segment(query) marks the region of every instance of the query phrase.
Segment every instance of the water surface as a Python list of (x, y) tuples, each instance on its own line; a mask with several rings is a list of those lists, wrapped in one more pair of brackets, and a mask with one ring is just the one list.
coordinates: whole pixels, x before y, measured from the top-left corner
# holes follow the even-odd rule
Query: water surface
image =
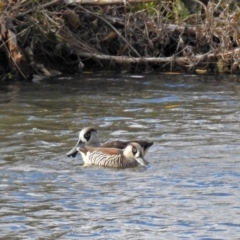
[[(0, 239), (7, 239), (227, 239), (238, 239), (240, 235), (240, 190), (239, 186), (240, 168), (239, 154), (240, 150), (240, 86), (238, 82), (222, 77), (221, 81), (214, 76), (162, 75), (135, 76), (131, 75), (82, 75), (74, 77), (64, 77), (46, 80), (38, 83), (14, 83), (2, 84), (0, 88), (0, 190)], [(87, 126), (92, 126), (96, 128), (102, 141), (121, 139), (125, 140), (146, 139), (154, 142), (146, 157), (149, 162), (149, 166), (121, 170), (82, 166), (81, 157), (69, 158), (65, 155), (76, 143), (79, 130)]]

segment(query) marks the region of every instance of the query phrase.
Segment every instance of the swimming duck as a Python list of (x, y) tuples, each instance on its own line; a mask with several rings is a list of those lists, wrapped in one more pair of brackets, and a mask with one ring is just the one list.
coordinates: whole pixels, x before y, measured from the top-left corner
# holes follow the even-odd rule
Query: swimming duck
[(153, 145), (153, 142), (143, 141), (117, 141), (107, 142), (102, 145), (101, 145), (99, 140), (97, 131), (93, 128), (89, 127), (86, 127), (81, 130), (79, 134), (79, 139), (77, 143), (66, 155), (69, 157), (71, 156), (74, 157), (76, 156), (78, 152), (77, 148), (83, 146), (93, 147), (112, 148), (123, 149), (131, 142), (135, 142), (139, 144), (142, 148), (143, 150), (143, 154), (145, 155), (150, 147)]
[(137, 167), (139, 163), (142, 166), (146, 166), (146, 162), (144, 158), (144, 153), (142, 148), (139, 144), (135, 142), (130, 142), (124, 149), (110, 148), (95, 147), (83, 146), (77, 148), (81, 155), (85, 166), (94, 165), (106, 167), (117, 168)]

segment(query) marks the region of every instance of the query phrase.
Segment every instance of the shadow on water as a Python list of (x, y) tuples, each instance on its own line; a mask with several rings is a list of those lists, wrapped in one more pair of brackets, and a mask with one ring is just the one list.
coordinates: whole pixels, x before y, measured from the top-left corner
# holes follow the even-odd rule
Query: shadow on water
[[(214, 76), (176, 75), (150, 75), (146, 76), (128, 75), (91, 75), (87, 76), (81, 75), (74, 77), (64, 77), (46, 80), (38, 83), (14, 83), (2, 85), (0, 91), (0, 145), (1, 149), (0, 168), (1, 181), (0, 186), (1, 195), (0, 202), (0, 237), (4, 239), (123, 239), (157, 239), (237, 239), (240, 233), (239, 222), (239, 184), (240, 168), (239, 164), (240, 139), (239, 112), (240, 100), (240, 86), (237, 81), (229, 81), (228, 76), (221, 76), (226, 79), (218, 79)], [(155, 142), (146, 155), (149, 166), (122, 170), (83, 166), (79, 155), (75, 158), (67, 158), (65, 154), (73, 147), (77, 140), (79, 130), (87, 125), (97, 128), (101, 141), (118, 139), (130, 140), (137, 139), (147, 139)]]

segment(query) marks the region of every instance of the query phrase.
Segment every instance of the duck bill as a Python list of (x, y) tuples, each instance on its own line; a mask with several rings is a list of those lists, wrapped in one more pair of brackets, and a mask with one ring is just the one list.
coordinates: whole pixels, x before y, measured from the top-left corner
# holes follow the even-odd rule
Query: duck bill
[(142, 166), (146, 166), (147, 164), (147, 163), (144, 158), (139, 157), (135, 159), (137, 160), (137, 162)]
[(75, 146), (66, 154), (68, 157), (73, 157), (73, 158), (77, 155), (78, 151), (77, 148), (81, 147), (85, 145), (80, 139)]

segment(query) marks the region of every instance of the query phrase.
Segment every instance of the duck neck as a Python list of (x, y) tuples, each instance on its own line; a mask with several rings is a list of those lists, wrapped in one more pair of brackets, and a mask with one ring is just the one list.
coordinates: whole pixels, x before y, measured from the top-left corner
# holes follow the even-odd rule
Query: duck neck
[(98, 136), (99, 135), (95, 132), (92, 132), (92, 135), (90, 140), (87, 144), (88, 146), (99, 147), (101, 146), (100, 143)]

